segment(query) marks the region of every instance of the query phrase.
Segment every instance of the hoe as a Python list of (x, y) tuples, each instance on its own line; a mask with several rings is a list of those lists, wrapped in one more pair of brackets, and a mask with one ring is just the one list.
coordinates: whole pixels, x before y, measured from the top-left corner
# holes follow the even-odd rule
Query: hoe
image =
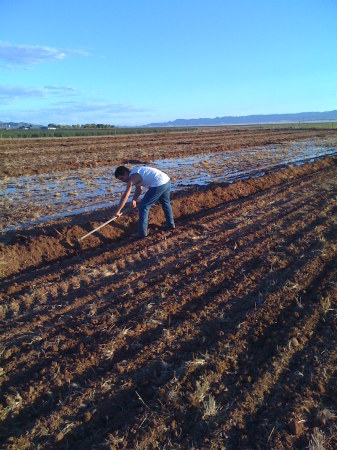
[[(114, 216), (114, 217), (110, 219), (104, 223), (86, 234), (80, 238), (79, 237), (78, 242), (82, 241), (83, 240), (87, 237), (99, 230), (110, 223), (116, 220), (119, 217)], [(132, 207), (128, 205), (126, 208), (121, 211), (121, 215), (124, 215), (134, 211)]]
[(115, 215), (114, 217), (104, 223), (98, 227), (94, 229), (77, 240), (80, 242), (84, 239), (97, 231), (105, 226), (111, 222), (115, 221), (117, 218)]

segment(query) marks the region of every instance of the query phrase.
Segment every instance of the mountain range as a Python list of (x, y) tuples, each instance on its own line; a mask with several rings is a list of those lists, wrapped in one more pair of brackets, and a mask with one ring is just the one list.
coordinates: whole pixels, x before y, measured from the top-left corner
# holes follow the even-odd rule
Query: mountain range
[(241, 116), (228, 116), (212, 118), (184, 119), (178, 119), (169, 122), (151, 123), (144, 126), (148, 127), (170, 127), (193, 126), (217, 126), (224, 125), (257, 124), (280, 123), (309, 122), (332, 121), (337, 121), (337, 110), (321, 112), (307, 112), (284, 114), (253, 115)]
[[(145, 127), (175, 127), (198, 126), (210, 126), (233, 125), (241, 125), (277, 123), (317, 122), (326, 121), (337, 121), (337, 110), (332, 111), (318, 112), (307, 112), (283, 114), (252, 115), (242, 116), (227, 116), (211, 118), (179, 119), (173, 121), (156, 123), (152, 123), (142, 126)], [(24, 122), (4, 122), (0, 121), (0, 129), (11, 127), (12, 129), (25, 128), (43, 128), (43, 125), (36, 125)]]

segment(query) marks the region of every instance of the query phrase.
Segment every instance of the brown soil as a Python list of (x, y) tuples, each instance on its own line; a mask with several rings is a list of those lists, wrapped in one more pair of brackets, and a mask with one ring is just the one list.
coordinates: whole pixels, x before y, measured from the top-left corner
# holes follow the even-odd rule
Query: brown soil
[(185, 132), (174, 132), (165, 134), (121, 135), (105, 137), (80, 138), (53, 138), (0, 140), (0, 155), (2, 162), (0, 169), (0, 176), (18, 176), (26, 174), (49, 173), (69, 169), (99, 167), (141, 162), (146, 163), (155, 159), (185, 156), (226, 150), (241, 149), (248, 147), (283, 143), (296, 140), (315, 139), (331, 137), (336, 137), (336, 130), (323, 130), (269, 129), (247, 128), (236, 127), (235, 129), (229, 128), (211, 128), (201, 129)]
[(167, 232), (162, 227), (161, 211), (155, 207), (150, 212), (150, 236), (140, 241), (130, 236), (137, 223), (136, 215), (127, 216), (77, 245), (76, 239), (112, 215), (106, 210), (15, 233), (7, 233), (1, 246), (3, 271), (1, 311), (0, 432), (3, 448), (92, 449), (211, 448), (319, 448), (333, 449), (337, 447), (336, 407), (337, 247), (337, 158), (326, 158), (311, 164), (287, 169), (230, 185), (216, 185), (175, 195), (172, 201), (177, 225), (176, 230)]

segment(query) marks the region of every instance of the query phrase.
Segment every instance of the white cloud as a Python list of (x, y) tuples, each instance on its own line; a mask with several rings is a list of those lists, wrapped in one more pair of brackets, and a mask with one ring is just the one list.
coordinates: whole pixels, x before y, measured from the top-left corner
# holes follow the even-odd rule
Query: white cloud
[(0, 85), (0, 99), (4, 101), (20, 99), (27, 98), (33, 98), (42, 97), (45, 95), (42, 89), (36, 88), (30, 88), (11, 85)]
[(15, 45), (8, 42), (0, 41), (0, 60), (1, 60), (10, 65), (30, 65), (45, 62), (62, 60), (66, 58), (67, 56), (77, 54), (77, 55), (88, 56), (88, 53), (83, 51), (68, 49), (58, 49), (46, 46)]
[(75, 88), (68, 86), (47, 86), (40, 88), (25, 87), (14, 85), (0, 85), (0, 99), (4, 102), (8, 102), (14, 100), (32, 98), (38, 98), (47, 97), (53, 95), (73, 95), (78, 92)]
[(60, 102), (53, 107), (60, 111), (70, 112), (93, 113), (115, 114), (128, 113), (142, 113), (148, 111), (147, 109), (124, 103), (111, 103), (111, 102), (96, 100), (98, 101), (70, 101)]
[(53, 122), (61, 124), (108, 123), (118, 125), (133, 125), (148, 122), (147, 118), (151, 117), (152, 110), (125, 103), (112, 103), (104, 100), (90, 101), (70, 101), (63, 101), (50, 103), (44, 107), (8, 109), (0, 111), (0, 120), (5, 122), (10, 121), (19, 122), (21, 121), (33, 123), (45, 124)]
[(65, 93), (66, 92), (77, 92), (77, 89), (70, 86), (65, 86), (51, 85), (47, 85), (49, 86), (45, 86), (45, 89), (52, 91), (56, 91), (57, 92), (61, 91)]

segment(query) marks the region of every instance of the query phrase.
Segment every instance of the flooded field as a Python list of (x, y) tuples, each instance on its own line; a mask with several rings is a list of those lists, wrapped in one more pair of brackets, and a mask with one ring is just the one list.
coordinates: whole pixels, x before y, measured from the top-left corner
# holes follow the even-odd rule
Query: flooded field
[[(246, 130), (223, 132), (175, 134), (158, 143), (155, 137), (140, 138), (138, 144), (142, 158), (130, 149), (125, 161), (110, 150), (86, 153), (91, 145), (108, 141), (91, 140), (12, 142), (6, 147), (6, 175), (16, 181), (2, 186), (6, 197), (12, 199), (4, 226), (32, 221), (31, 211), (49, 216), (85, 206), (93, 210), (1, 233), (0, 246), (0, 447), (6, 450), (35, 449), (149, 450), (222, 449), (313, 449), (336, 450), (337, 444), (337, 156), (323, 156), (336, 151), (336, 135), (284, 134)], [(177, 229), (166, 231), (161, 206), (154, 205), (149, 216), (149, 237), (139, 240), (132, 235), (137, 229), (137, 213), (127, 214), (79, 243), (77, 239), (112, 216), (115, 207), (98, 207), (114, 201), (118, 185), (112, 179), (112, 170), (119, 162), (137, 162), (154, 162), (172, 175), (175, 187), (171, 201)], [(135, 146), (137, 140), (134, 136), (124, 145)], [(39, 157), (44, 145), (48, 156)], [(21, 145), (27, 146), (23, 155)]]
[[(115, 165), (105, 167), (71, 170), (31, 176), (13, 177), (6, 177), (0, 181), (0, 205), (3, 212), (0, 222), (1, 231), (18, 229), (55, 219), (111, 206), (117, 203), (124, 186), (114, 178)], [(150, 161), (149, 164), (168, 173), (172, 181), (172, 190), (176, 191), (194, 185), (205, 185), (215, 182), (226, 182), (230, 183), (250, 177), (261, 176), (266, 172), (292, 164), (302, 164), (320, 157), (337, 154), (337, 140), (327, 139), (315, 140), (247, 148), (239, 150), (230, 150), (208, 153), (180, 158), (173, 158)]]

